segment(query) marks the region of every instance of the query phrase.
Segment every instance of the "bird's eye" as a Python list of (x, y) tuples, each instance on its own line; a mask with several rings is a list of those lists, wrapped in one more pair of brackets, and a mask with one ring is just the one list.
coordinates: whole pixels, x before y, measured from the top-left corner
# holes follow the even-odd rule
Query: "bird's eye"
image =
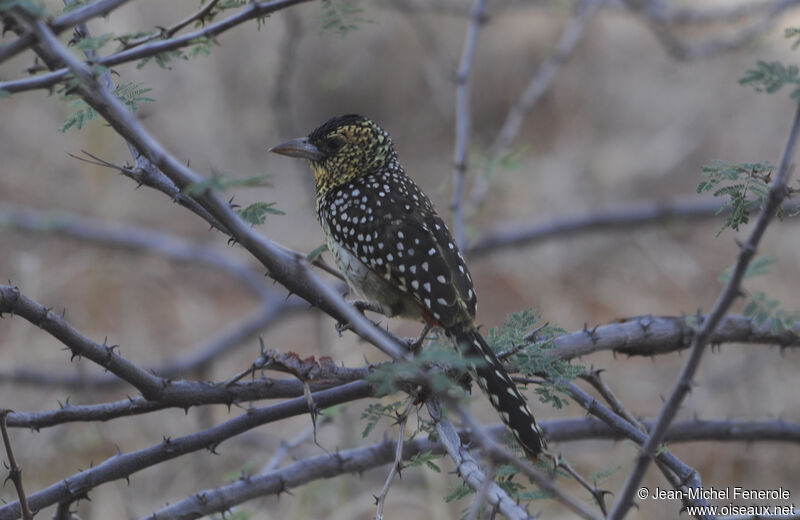
[(326, 139), (325, 142), (325, 147), (329, 153), (334, 153), (343, 147), (346, 141), (342, 137), (338, 136), (334, 136)]

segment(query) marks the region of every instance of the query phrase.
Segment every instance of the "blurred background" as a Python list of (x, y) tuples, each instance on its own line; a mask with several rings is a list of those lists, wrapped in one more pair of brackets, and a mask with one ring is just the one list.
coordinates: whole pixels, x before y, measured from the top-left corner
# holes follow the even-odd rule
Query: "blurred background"
[[(757, 60), (796, 62), (783, 28), (798, 24), (800, 10), (787, 10), (749, 43), (696, 59), (679, 60), (669, 54), (645, 19), (612, 2), (590, 18), (576, 47), (525, 120), (511, 148), (513, 158), (484, 176), (487, 152), (510, 109), (552, 51), (576, 9), (573, 1), (488, 1), (488, 22), (481, 29), (471, 77), (472, 134), (466, 208), (468, 240), (476, 240), (500, 226), (538, 222), (645, 201), (692, 200), (704, 165), (718, 159), (731, 162), (779, 161), (795, 106), (786, 93), (763, 95), (736, 83)], [(272, 15), (259, 29), (251, 22), (220, 35), (210, 55), (171, 62), (168, 71), (151, 62), (140, 69), (133, 63), (115, 67), (118, 82), (142, 82), (156, 102), (141, 104), (140, 120), (164, 146), (202, 174), (271, 175), (271, 187), (230, 191), (237, 202), (274, 201), (285, 216), (269, 216), (259, 231), (286, 246), (308, 253), (324, 240), (313, 213), (313, 178), (305, 165), (267, 152), (272, 145), (306, 133), (333, 115), (354, 111), (371, 117), (391, 133), (403, 165), (448, 219), (453, 183), (455, 75), (469, 19), (468, 2), (397, 2), (357, 3), (356, 28), (345, 33), (321, 29), (327, 19), (320, 3), (305, 4)], [(720, 218), (569, 236), (473, 258), (470, 265), (479, 298), (478, 321), (488, 327), (502, 324), (509, 313), (534, 306), (543, 319), (571, 331), (637, 315), (677, 316), (710, 310), (722, 286), (717, 276), (732, 263), (749, 228), (716, 236), (724, 220)], [(143, 366), (158, 366), (197, 353), (203, 342), (246, 318), (259, 304), (251, 289), (218, 268), (51, 233), (26, 231), (0, 219), (0, 274), (37, 302), (62, 310), (71, 324), (91, 339), (119, 344), (122, 355)], [(0, 204), (92, 218), (113, 228), (135, 224), (203, 244), (263, 274), (254, 261), (182, 207), (110, 170), (73, 159), (84, 150), (119, 165), (132, 162), (126, 144), (99, 119), (82, 130), (57, 131), (72, 109), (55, 94), (40, 89), (0, 100)], [(204, 452), (185, 456), (96, 489), (77, 508), (82, 518), (139, 518), (202, 489), (219, 486), (264, 466), (280, 443), (309, 427), (308, 416), (266, 425), (220, 445), (218, 457)], [(240, 409), (215, 406), (188, 411), (171, 410), (103, 423), (77, 423), (34, 431), (12, 430), (12, 440), (29, 494), (113, 455), (155, 445), (165, 436), (186, 435), (240, 414)], [(725, 345), (708, 351), (679, 418), (798, 419), (797, 352), (756, 345)], [(87, 361), (72, 361), (55, 339), (20, 318), (0, 320), (0, 406), (26, 412), (53, 409), (61, 403), (86, 404), (121, 399), (133, 389), (25, 385), (9, 376), (22, 368), (52, 375), (98, 377), (101, 369)], [(672, 445), (673, 452), (701, 473), (705, 487), (787, 488), (800, 504), (799, 446), (786, 443), (695, 443)], [(253, 500), (240, 507), (256, 519), (370, 519), (388, 467), (363, 474), (313, 482), (284, 497)], [(633, 414), (653, 418), (673, 386), (686, 355), (639, 359), (600, 353), (578, 362), (605, 370), (605, 380)], [(286, 316), (260, 333), (267, 347), (309, 355), (328, 355), (350, 367), (385, 359), (377, 350), (347, 333), (338, 338), (332, 320), (311, 309)], [(456, 475), (409, 467), (388, 495), (386, 517), (458, 519), (472, 498), (446, 504), (441, 498), (459, 484)], [(746, 281), (745, 289), (766, 292), (789, 311), (800, 309), (800, 225), (791, 219), (773, 224), (759, 249), (778, 258), (769, 275)], [(630, 442), (568, 442), (554, 446), (584, 475), (619, 467), (601, 486), (618, 493), (638, 452)], [(197, 1), (165, 2), (140, 0), (88, 24), (92, 34), (125, 33), (174, 23), (197, 9)], [(360, 416), (368, 401), (348, 403), (320, 433), (319, 442), (327, 450), (362, 446)], [(672, 33), (685, 44), (732, 38), (760, 21), (759, 16), (676, 26)], [(223, 380), (248, 367), (260, 350), (256, 337), (214, 362), (201, 378)], [(677, 518), (680, 504), (646, 501), (629, 518)], [(23, 78), (34, 57), (28, 52), (0, 65), (0, 80)], [(562, 410), (534, 404), (538, 418), (583, 417), (585, 412), (573, 403)], [(721, 9), (748, 2), (695, 2), (663, 3), (670, 8)], [(570, 518), (558, 504), (545, 500), (530, 505), (548, 518)], [(474, 394), (472, 408), (483, 422), (497, 419), (485, 399)], [(419, 325), (392, 321), (389, 327), (398, 334), (415, 337)], [(291, 452), (294, 458), (324, 453), (309, 441)], [(651, 467), (645, 484), (670, 487)], [(368, 440), (396, 434), (383, 422)], [(13, 485), (4, 486), (0, 498), (15, 501)]]

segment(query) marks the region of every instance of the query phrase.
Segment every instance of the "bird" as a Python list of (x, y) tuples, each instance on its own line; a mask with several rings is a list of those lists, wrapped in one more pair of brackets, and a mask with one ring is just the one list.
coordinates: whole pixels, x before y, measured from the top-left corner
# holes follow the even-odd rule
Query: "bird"
[(374, 121), (357, 114), (345, 114), (331, 118), (307, 135), (271, 147), (270, 152), (308, 161), (315, 177), (316, 193), (316, 214), (325, 235), (327, 245), (352, 292), (362, 298), (368, 308), (388, 316), (424, 321), (427, 326), (438, 326), (456, 343), (467, 358), (480, 361), (472, 365), (477, 381), (528, 458), (535, 460), (546, 447), (546, 440), (524, 398), (504, 367), (475, 325), (477, 298), (469, 270), (456, 242), (430, 200), (401, 166), (390, 135)]

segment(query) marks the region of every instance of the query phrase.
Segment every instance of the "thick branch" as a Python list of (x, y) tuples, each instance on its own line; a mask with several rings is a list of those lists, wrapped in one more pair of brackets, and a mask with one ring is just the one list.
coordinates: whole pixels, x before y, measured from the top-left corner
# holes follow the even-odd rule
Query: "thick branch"
[[(213, 451), (224, 441), (258, 426), (309, 412), (307, 399), (303, 396), (281, 403), (261, 408), (251, 408), (240, 416), (208, 429), (182, 437), (166, 440), (160, 444), (141, 450), (108, 458), (97, 466), (79, 473), (28, 496), (29, 504), (34, 511), (61, 502), (70, 501), (82, 496), (90, 490), (104, 483), (128, 477), (137, 472), (185, 454), (204, 449)], [(335, 388), (312, 394), (315, 405), (320, 409), (372, 395), (372, 389), (368, 383), (359, 381)], [(20, 511), (18, 501), (0, 507), (0, 520), (11, 520), (19, 517)]]
[[(682, 317), (663, 317), (645, 316), (637, 317), (560, 336), (553, 340), (554, 348), (546, 353), (556, 358), (568, 360), (595, 352), (609, 350), (632, 356), (650, 356), (683, 350), (689, 347), (696, 332), (696, 327), (704, 324), (709, 317), (703, 315)], [(773, 333), (769, 320), (759, 326), (754, 324), (750, 318), (738, 315), (728, 315), (722, 319), (708, 340), (711, 344), (731, 343), (774, 344), (783, 347), (800, 347), (800, 324), (793, 329), (777, 334)]]
[(529, 515), (506, 494), (500, 487), (493, 483), (489, 485), (487, 489), (483, 491), (487, 477), (469, 451), (462, 444), (460, 437), (450, 421), (443, 415), (439, 401), (434, 399), (429, 399), (427, 403), (428, 410), (435, 424), (440, 440), (448, 454), (456, 464), (461, 478), (475, 491), (485, 493), (486, 502), (496, 507), (508, 520), (528, 519)]

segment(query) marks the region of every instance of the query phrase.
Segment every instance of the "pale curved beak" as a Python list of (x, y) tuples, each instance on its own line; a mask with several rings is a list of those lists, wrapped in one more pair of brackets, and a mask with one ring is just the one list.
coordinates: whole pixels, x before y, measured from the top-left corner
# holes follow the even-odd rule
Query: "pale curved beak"
[(302, 137), (285, 142), (270, 148), (269, 151), (278, 154), (296, 158), (301, 158), (316, 161), (320, 161), (325, 158), (325, 154), (321, 152), (318, 148), (309, 142), (307, 137)]

